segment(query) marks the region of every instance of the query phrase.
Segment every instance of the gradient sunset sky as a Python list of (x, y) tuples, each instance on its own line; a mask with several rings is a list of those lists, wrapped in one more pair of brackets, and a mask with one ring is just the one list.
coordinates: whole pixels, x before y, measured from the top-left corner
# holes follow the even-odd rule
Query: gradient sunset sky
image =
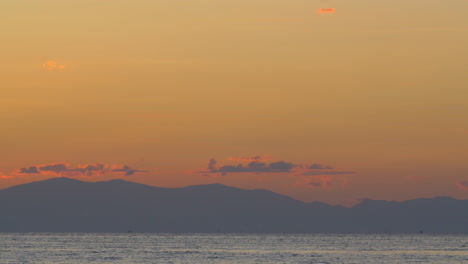
[(98, 181), (119, 178), (160, 187), (179, 187), (197, 184), (220, 183), (236, 187), (268, 189), (301, 200), (350, 205), (364, 198), (395, 200), (440, 196), (468, 199), (468, 1), (460, 0), (111, 0), (1, 0), (0, 5), (0, 189), (27, 182), (65, 176), (90, 181)]

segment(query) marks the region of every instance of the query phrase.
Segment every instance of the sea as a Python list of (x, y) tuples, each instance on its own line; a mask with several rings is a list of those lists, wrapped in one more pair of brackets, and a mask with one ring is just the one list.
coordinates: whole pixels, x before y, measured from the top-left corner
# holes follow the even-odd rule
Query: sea
[(105, 264), (158, 263), (221, 263), (225, 264), (236, 263), (338, 263), (355, 264), (370, 263), (374, 264), (383, 263), (468, 263), (468, 235), (394, 234), (165, 234), (143, 233), (0, 233), (0, 264), (16, 264), (25, 263), (43, 264), (60, 263), (64, 264), (93, 263)]

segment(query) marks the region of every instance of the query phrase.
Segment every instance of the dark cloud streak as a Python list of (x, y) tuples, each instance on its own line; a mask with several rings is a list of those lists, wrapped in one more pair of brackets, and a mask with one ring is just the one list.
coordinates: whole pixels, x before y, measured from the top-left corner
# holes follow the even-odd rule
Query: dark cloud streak
[(91, 164), (76, 168), (69, 168), (69, 165), (62, 163), (55, 164), (51, 164), (36, 166), (27, 167), (19, 169), (17, 173), (24, 174), (44, 174), (51, 173), (70, 177), (81, 176), (92, 176), (98, 174), (104, 174), (114, 172), (123, 172), (125, 176), (129, 176), (133, 175), (138, 172), (148, 172), (143, 170), (133, 169), (126, 165), (121, 166), (120, 168), (115, 166), (110, 165), (98, 164)]
[(332, 170), (333, 168), (333, 167), (326, 165), (315, 163), (316, 164), (312, 164), (309, 168), (310, 169), (323, 169)]
[(282, 161), (269, 163), (269, 164), (261, 162), (253, 161), (245, 165), (241, 164), (235, 165), (225, 165), (217, 169), (215, 167), (216, 161), (215, 159), (211, 159), (208, 165), (209, 171), (205, 171), (199, 172), (204, 174), (211, 173), (220, 173), (224, 175), (228, 173), (285, 173), (290, 172), (294, 166), (292, 163)]
[(24, 174), (40, 174), (40, 172), (36, 166), (32, 166), (28, 168), (21, 168), (19, 169), (19, 173)]
[(125, 177), (126, 176), (130, 176), (133, 175), (137, 172), (148, 172), (146, 171), (133, 169), (132, 170), (129, 166), (125, 165), (120, 169), (115, 169), (111, 171), (116, 172), (124, 172)]
[(339, 175), (350, 174), (354, 174), (357, 172), (353, 171), (340, 171), (328, 170), (330, 171), (324, 170), (320, 170), (316, 171), (307, 171), (301, 174), (301, 175), (306, 176), (311, 176), (328, 175)]

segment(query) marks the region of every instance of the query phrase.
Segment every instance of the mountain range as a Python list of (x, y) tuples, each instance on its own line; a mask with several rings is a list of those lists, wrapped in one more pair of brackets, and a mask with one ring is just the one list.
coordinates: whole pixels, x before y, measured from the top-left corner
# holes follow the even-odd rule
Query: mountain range
[(400, 202), (375, 200), (365, 200), (353, 207), (334, 206), (318, 202), (307, 203), (266, 190), (246, 190), (217, 184), (190, 186), (182, 188), (161, 188), (120, 180), (115, 180), (91, 183), (68, 178), (54, 178), (47, 180), (14, 186), (0, 191), (0, 232), (128, 232), (225, 233), (422, 233), (468, 233), (468, 200), (458, 200), (448, 197), (425, 198)]

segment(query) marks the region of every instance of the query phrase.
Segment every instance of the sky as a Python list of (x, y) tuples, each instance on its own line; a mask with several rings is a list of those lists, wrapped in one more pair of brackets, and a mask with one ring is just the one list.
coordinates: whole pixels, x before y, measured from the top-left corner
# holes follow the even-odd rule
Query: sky
[(448, 196), (460, 199), (468, 199), (468, 36), (468, 0), (410, 0), (166, 0), (0, 0), (0, 188), (56, 177), (70, 177), (87, 181), (100, 181), (118, 178), (160, 187), (181, 187), (191, 185), (217, 183), (248, 189), (266, 189), (304, 201), (320, 201), (334, 204), (353, 205), (365, 198), (399, 201), (423, 197)]

